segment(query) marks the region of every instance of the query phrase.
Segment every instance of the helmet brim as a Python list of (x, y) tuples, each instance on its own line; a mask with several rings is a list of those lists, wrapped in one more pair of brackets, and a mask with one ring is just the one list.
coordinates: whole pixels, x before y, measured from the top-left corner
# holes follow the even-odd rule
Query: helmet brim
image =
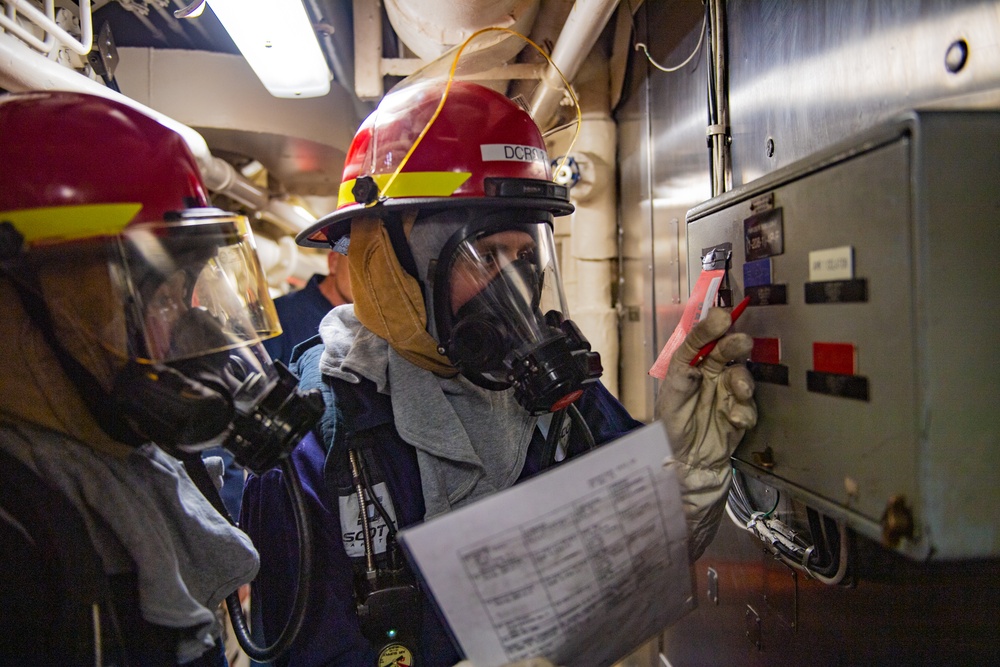
[(504, 208), (531, 209), (549, 212), (556, 217), (571, 214), (575, 209), (574, 205), (567, 200), (532, 197), (506, 197), (435, 197), (395, 198), (366, 207), (360, 204), (342, 208), (322, 218), (296, 236), (296, 243), (302, 247), (323, 248), (331, 248), (350, 233), (350, 224), (353, 219), (362, 216), (386, 217), (390, 214), (410, 210), (430, 211), (457, 208)]

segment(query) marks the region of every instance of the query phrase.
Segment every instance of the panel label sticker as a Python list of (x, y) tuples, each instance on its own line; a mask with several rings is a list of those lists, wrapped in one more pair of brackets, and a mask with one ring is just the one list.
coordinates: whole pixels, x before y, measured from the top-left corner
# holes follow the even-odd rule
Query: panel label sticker
[(781, 208), (776, 208), (744, 219), (745, 261), (752, 261), (782, 254), (784, 250), (783, 239), (783, 217)]
[(810, 370), (807, 374), (807, 391), (846, 398), (869, 401), (869, 387), (868, 378), (861, 376), (819, 372)]
[(771, 284), (772, 280), (771, 258), (766, 258), (759, 260), (745, 262), (743, 266), (744, 287), (751, 287), (767, 285)]
[(761, 286), (747, 287), (745, 290), (745, 294), (750, 297), (750, 306), (756, 306), (781, 305), (787, 304), (787, 289), (785, 284), (770, 284)]
[(747, 366), (754, 380), (759, 383), (765, 383), (785, 386), (789, 386), (789, 370), (787, 366), (779, 364), (773, 364), (751, 361)]
[(841, 246), (841, 247), (818, 250), (809, 252), (809, 282), (849, 280), (854, 279), (854, 254), (852, 246)]
[(868, 302), (867, 280), (862, 278), (861, 279), (815, 282), (805, 283), (805, 300), (807, 304)]
[(754, 337), (750, 358), (751, 361), (772, 364), (778, 364), (781, 360), (781, 343), (779, 338), (760, 338)]

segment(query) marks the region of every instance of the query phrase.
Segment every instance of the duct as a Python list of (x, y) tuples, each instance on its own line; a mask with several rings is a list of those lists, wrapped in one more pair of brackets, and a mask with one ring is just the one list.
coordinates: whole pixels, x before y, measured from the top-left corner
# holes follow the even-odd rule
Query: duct
[[(461, 43), (478, 29), (492, 26), (508, 28), (525, 35), (529, 33), (538, 10), (540, 0), (472, 0), (465, 2), (454, 2), (450, 0), (426, 0), (418, 2), (411, 0), (385, 0), (384, 5), (389, 21), (397, 35), (412, 52), (425, 61), (434, 59), (453, 46)], [(498, 48), (498, 61), (506, 62), (514, 57), (524, 46), (522, 41), (498, 34)]]
[(559, 71), (551, 66), (547, 68), (540, 84), (530, 103), (531, 114), (540, 126), (546, 129), (557, 112), (564, 94), (564, 86), (560, 71), (567, 81), (572, 81), (579, 70), (586, 56), (590, 52), (618, 4), (618, 0), (577, 0), (565, 23), (551, 54), (552, 63)]

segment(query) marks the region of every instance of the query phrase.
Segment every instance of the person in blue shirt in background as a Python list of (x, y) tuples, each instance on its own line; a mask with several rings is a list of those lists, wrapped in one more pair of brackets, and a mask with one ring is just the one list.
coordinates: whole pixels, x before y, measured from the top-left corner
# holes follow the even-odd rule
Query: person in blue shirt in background
[(314, 274), (304, 287), (275, 299), (275, 305), (283, 331), (281, 335), (267, 340), (264, 344), (272, 360), (289, 365), (294, 347), (300, 343), (318, 334), (320, 322), (333, 307), (353, 302), (350, 279), (346, 258), (338, 252), (329, 252), (328, 257), (328, 275)]

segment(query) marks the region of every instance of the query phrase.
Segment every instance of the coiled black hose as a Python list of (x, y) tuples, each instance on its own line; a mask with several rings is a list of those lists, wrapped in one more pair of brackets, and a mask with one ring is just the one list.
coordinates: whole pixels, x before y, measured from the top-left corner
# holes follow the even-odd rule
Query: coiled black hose
[(259, 662), (270, 662), (285, 653), (295, 640), (304, 622), (308, 604), (311, 584), (312, 558), (312, 534), (299, 475), (289, 457), (280, 462), (287, 490), (291, 497), (298, 535), (299, 562), (298, 573), (298, 582), (291, 612), (287, 623), (275, 642), (270, 646), (261, 647), (254, 642), (250, 635), (244, 612), (240, 603), (238, 592), (232, 593), (226, 600), (235, 635), (243, 651), (252, 659)]

